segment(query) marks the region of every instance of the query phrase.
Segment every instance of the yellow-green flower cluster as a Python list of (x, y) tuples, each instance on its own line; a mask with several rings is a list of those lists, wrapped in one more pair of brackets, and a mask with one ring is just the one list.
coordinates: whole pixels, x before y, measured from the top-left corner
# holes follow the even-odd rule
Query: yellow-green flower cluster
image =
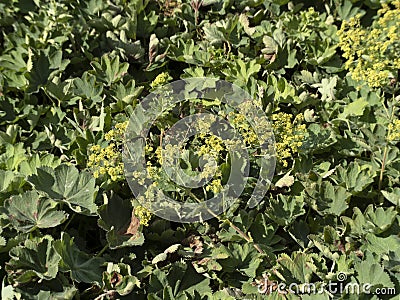
[(157, 159), (159, 164), (162, 165), (163, 165), (162, 149), (162, 147), (160, 146), (156, 148), (155, 155)]
[(108, 175), (112, 181), (116, 181), (123, 178), (124, 170), (124, 166), (122, 160), (122, 155), (118, 148), (120, 145), (125, 131), (128, 124), (128, 122), (125, 122), (116, 124), (114, 129), (111, 130), (105, 134), (105, 139), (109, 142), (107, 146), (103, 147), (99, 145), (93, 145), (90, 149), (90, 153), (88, 161), (87, 166), (93, 170), (93, 175), (96, 179), (102, 175)]
[(134, 213), (139, 220), (140, 224), (144, 226), (148, 226), (150, 221), (152, 217), (152, 213), (146, 208), (143, 206), (139, 205), (134, 208)]
[(215, 194), (217, 194), (221, 191), (223, 187), (221, 181), (221, 179), (215, 179), (213, 180), (212, 180), (210, 184), (209, 184), (205, 187), (206, 191), (211, 191)]
[(373, 23), (371, 28), (362, 28), (360, 24), (360, 16), (353, 17), (348, 21), (343, 21), (341, 28), (338, 32), (339, 40), (339, 45), (343, 52), (343, 57), (347, 59), (345, 66), (351, 73), (353, 79), (366, 81), (370, 87), (377, 87), (387, 85), (392, 77), (400, 67), (400, 0), (392, 1), (394, 8), (393, 10), (388, 4), (383, 4), (382, 8), (378, 12), (378, 17)]
[(311, 7), (307, 9), (309, 10), (304, 10), (300, 11), (300, 30), (301, 34), (305, 37), (309, 36), (314, 33), (317, 30), (315, 29), (325, 25), (325, 23), (321, 21), (321, 18), (318, 12), (312, 7)]
[(123, 164), (121, 161), (120, 153), (113, 142), (107, 146), (105, 148), (101, 148), (99, 145), (95, 145), (90, 148), (91, 154), (90, 154), (87, 166), (93, 169), (93, 175), (96, 179), (101, 175), (107, 174), (110, 176), (111, 180), (116, 181), (123, 173)]
[(167, 72), (163, 72), (156, 76), (156, 78), (152, 81), (153, 82), (149, 85), (153, 88), (159, 87), (164, 85), (169, 82), (168, 81), (172, 79), (168, 73)]
[(214, 135), (209, 135), (202, 133), (198, 135), (198, 136), (203, 143), (198, 150), (197, 153), (200, 156), (207, 154), (211, 155), (215, 158), (218, 158), (221, 152), (225, 149), (223, 140), (219, 137)]
[(271, 119), (273, 120), (272, 126), (274, 131), (276, 143), (276, 153), (278, 161), (281, 162), (284, 167), (287, 167), (288, 165), (287, 159), (293, 157), (298, 151), (299, 147), (301, 147), (306, 131), (306, 125), (301, 123), (304, 118), (302, 114), (297, 114), (292, 123), (292, 115), (281, 112), (273, 114)]
[(389, 142), (396, 141), (400, 141), (400, 121), (399, 119), (395, 119), (388, 127), (388, 131), (389, 133), (387, 139)]
[[(213, 192), (215, 194), (221, 191), (223, 187), (221, 181), (222, 174), (220, 169), (213, 164), (213, 160), (209, 160), (211, 156), (214, 160), (214, 162), (220, 159), (222, 153), (225, 149), (223, 140), (218, 136), (201, 133), (196, 136), (198, 148), (196, 146), (196, 154), (203, 157), (207, 161), (203, 167), (201, 173), (202, 178), (211, 178), (211, 182), (205, 186), (205, 190)], [(143, 182), (147, 179), (153, 181), (151, 187), (156, 188), (159, 184), (159, 180), (165, 180), (165, 177), (161, 176), (163, 164), (173, 165), (173, 158), (177, 155), (177, 152), (187, 151), (189, 150), (178, 148), (180, 147), (167, 144), (163, 150), (159, 145), (156, 149), (148, 144), (146, 146), (146, 153), (151, 159), (147, 161), (146, 172), (144, 173), (140, 172), (136, 172), (132, 175), (138, 180)], [(152, 201), (154, 195), (150, 188), (145, 193), (146, 201)]]
[(105, 134), (105, 139), (108, 141), (115, 139), (121, 140), (126, 130), (129, 121), (124, 121), (126, 122), (118, 123), (116, 124), (114, 129), (111, 130)]
[(257, 136), (250, 124), (247, 122), (246, 117), (242, 114), (234, 112), (230, 112), (228, 115), (228, 120), (229, 118), (230, 123), (234, 128), (238, 130), (241, 136), (246, 143), (247, 146), (251, 146), (257, 144), (258, 140)]

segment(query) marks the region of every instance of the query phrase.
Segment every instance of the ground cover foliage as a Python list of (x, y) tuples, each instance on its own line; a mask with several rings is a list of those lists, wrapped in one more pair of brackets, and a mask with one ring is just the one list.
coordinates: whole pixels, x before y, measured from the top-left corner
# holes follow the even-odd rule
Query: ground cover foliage
[[(400, 47), (400, 1), (338, 0), (316, 1), (258, 0), (150, 1), (143, 0), (79, 1), (4, 0), (0, 4), (0, 275), (2, 279), (2, 299), (352, 299), (397, 299), (400, 288), (400, 150), (399, 89)], [(224, 79), (245, 89), (269, 118), (275, 133), (277, 162), (273, 184), (261, 203), (250, 210), (247, 199), (258, 172), (256, 159), (244, 192), (239, 202), (218, 218), (190, 224), (173, 223), (154, 216), (133, 197), (124, 175), (121, 154), (124, 129), (137, 103), (154, 89), (174, 80), (191, 77), (210, 77)], [(162, 133), (180, 117), (205, 109), (222, 115), (222, 103), (199, 100), (186, 103), (156, 122), (146, 143), (147, 172), (168, 194), (184, 202), (192, 197), (208, 198), (222, 190), (230, 160), (219, 139), (209, 135), (195, 136), (182, 164), (189, 174), (198, 166), (198, 157), (208, 153), (219, 163), (218, 170), (204, 189), (185, 190), (171, 183), (159, 169), (163, 162), (159, 146)], [(273, 291), (259, 292), (268, 283), (303, 284), (314, 283), (319, 287), (330, 282), (338, 282), (338, 273), (344, 283), (371, 284), (370, 294), (323, 293), (318, 295), (298, 295)], [(224, 115), (243, 136), (249, 149), (254, 142), (254, 133), (242, 117), (233, 111)], [(394, 295), (373, 295), (381, 287), (397, 289)]]

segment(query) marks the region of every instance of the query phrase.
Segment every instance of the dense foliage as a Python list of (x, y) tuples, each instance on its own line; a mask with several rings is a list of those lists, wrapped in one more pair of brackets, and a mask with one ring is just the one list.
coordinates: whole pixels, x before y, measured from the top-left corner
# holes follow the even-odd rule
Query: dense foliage
[[(290, 1), (286, 0), (157, 0), (63, 1), (5, 0), (0, 3), (0, 273), (2, 280), (2, 299), (264, 299), (383, 299), (397, 299), (400, 289), (400, 122), (399, 118), (400, 2), (371, 0)], [(223, 79), (244, 88), (268, 117), (275, 134), (277, 164), (272, 184), (265, 198), (253, 209), (247, 200), (258, 169), (252, 168), (242, 197), (223, 214), (208, 221), (185, 224), (171, 222), (155, 216), (134, 197), (126, 181), (121, 151), (129, 117), (143, 97), (170, 81), (192, 77), (210, 77)], [(163, 133), (181, 117), (206, 110), (226, 118), (242, 136), (244, 145), (250, 149), (256, 142), (254, 131), (241, 115), (218, 102), (199, 99), (185, 103), (156, 121), (146, 141), (147, 174), (172, 197), (184, 201), (207, 199), (223, 190), (230, 157), (221, 140), (210, 133), (193, 136), (182, 164), (190, 175), (199, 165), (199, 156), (212, 156), (219, 166), (203, 189), (186, 190), (175, 184), (160, 169), (166, 158), (173, 156), (174, 150), (163, 156), (160, 146)], [(337, 281), (371, 285), (370, 294), (324, 292), (315, 296), (263, 289), (266, 284), (279, 283), (303, 285), (314, 282), (318, 288)], [(373, 295), (381, 288), (392, 288), (392, 295)]]

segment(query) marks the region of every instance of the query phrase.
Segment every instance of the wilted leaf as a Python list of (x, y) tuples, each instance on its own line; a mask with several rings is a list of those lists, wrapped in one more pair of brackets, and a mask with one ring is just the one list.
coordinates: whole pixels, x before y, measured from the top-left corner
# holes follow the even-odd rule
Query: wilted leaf
[(123, 247), (139, 245), (143, 244), (144, 240), (143, 234), (139, 230), (140, 225), (139, 223), (139, 219), (134, 215), (132, 205), (130, 200), (126, 199), (125, 200), (114, 194), (107, 204), (100, 207), (98, 211), (100, 218), (98, 221), (98, 225), (103, 229), (107, 231), (106, 237), (110, 248), (114, 249)]
[(116, 264), (108, 263), (106, 272), (103, 272), (103, 283), (108, 290), (115, 290), (119, 295), (123, 296), (127, 295), (132, 292), (135, 287), (140, 287), (140, 283), (139, 279), (131, 274), (131, 268), (128, 264), (120, 263)]

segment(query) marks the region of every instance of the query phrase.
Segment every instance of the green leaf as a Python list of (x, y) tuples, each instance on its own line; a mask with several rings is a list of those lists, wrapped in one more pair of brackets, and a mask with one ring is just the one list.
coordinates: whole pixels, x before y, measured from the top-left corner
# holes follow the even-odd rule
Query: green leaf
[(352, 162), (346, 167), (339, 166), (337, 169), (337, 178), (336, 182), (340, 185), (345, 187), (347, 191), (351, 192), (352, 194), (356, 194), (362, 191), (373, 182), (373, 178), (377, 175), (372, 171), (372, 167), (369, 165), (361, 165), (356, 162)]
[(46, 167), (41, 167), (37, 169), (37, 173), (29, 177), (28, 181), (32, 183), (38, 191), (42, 191), (54, 200), (61, 201), (67, 204), (75, 212), (88, 215), (96, 213), (97, 207), (94, 201), (97, 193), (97, 189), (95, 186), (95, 180), (89, 172), (79, 172), (77, 168), (73, 166), (63, 164), (53, 169)]
[(325, 78), (322, 79), (321, 83), (315, 84), (311, 86), (316, 87), (317, 87), (319, 92), (321, 93), (321, 100), (324, 101), (331, 101), (336, 99), (335, 95), (336, 91), (337, 80), (338, 78), (336, 75), (335, 77)]
[(204, 38), (209, 41), (212, 45), (219, 45), (223, 43), (226, 39), (224, 35), (223, 28), (220, 27), (215, 24), (208, 23), (204, 25), (203, 31), (204, 29)]
[(126, 73), (129, 67), (129, 64), (125, 62), (120, 65), (119, 56), (110, 57), (109, 55), (103, 55), (101, 58), (101, 62), (99, 63), (95, 61), (91, 63), (95, 71), (95, 74), (98, 79), (103, 82), (108, 86), (109, 86), (113, 83), (118, 81), (122, 79), (122, 78)]
[(199, 260), (199, 261), (194, 262), (193, 265), (198, 273), (203, 273), (207, 271), (221, 271), (222, 267), (218, 260), (225, 259), (230, 257), (230, 254), (226, 247), (215, 247), (217, 248), (213, 248), (209, 251), (206, 250), (206, 253), (204, 253), (204, 258)]
[(31, 93), (34, 93), (38, 91), (40, 87), (44, 86), (47, 82), (50, 75), (52, 71), (50, 69), (50, 65), (49, 61), (47, 57), (44, 53), (41, 53), (38, 59), (33, 63), (33, 67), (30, 73), (28, 73), (27, 77), (29, 81), (29, 86), (27, 91)]
[(0, 192), (6, 191), (14, 179), (15, 177), (14, 172), (10, 171), (8, 171), (0, 170)]
[(49, 167), (54, 168), (60, 165), (61, 161), (62, 160), (58, 157), (57, 157), (52, 154), (47, 154), (40, 156), (38, 155), (40, 154), (36, 154), (32, 156), (21, 162), (19, 166), (19, 172), (24, 175), (27, 176), (34, 175), (32, 174), (37, 174), (37, 168), (44, 166), (48, 166)]
[(116, 103), (111, 105), (114, 110), (118, 106), (124, 108), (126, 104), (133, 104), (135, 99), (137, 99), (142, 92), (144, 88), (143, 86), (136, 86), (135, 82), (136, 81), (132, 80), (125, 84), (119, 83), (119, 84), (115, 86), (112, 97), (118, 102)]
[(140, 227), (139, 220), (134, 216), (132, 205), (130, 200), (120, 198), (117, 194), (113, 194), (112, 198), (108, 202), (108, 203), (101, 206), (98, 211), (100, 218), (98, 221), (98, 225), (103, 229), (107, 231), (106, 237), (109, 244), (110, 249), (114, 249), (131, 246), (142, 245), (144, 241), (144, 235), (139, 231)]
[(396, 187), (397, 188), (392, 189), (389, 191), (381, 191), (384, 197), (389, 201), (395, 205), (399, 207), (400, 205), (400, 188)]
[(275, 40), (271, 37), (267, 35), (266, 34), (263, 38), (264, 49), (262, 49), (262, 52), (266, 54), (273, 54), (277, 53), (279, 47)]
[(66, 272), (70, 270), (71, 277), (74, 281), (79, 282), (92, 283), (96, 283), (100, 284), (102, 277), (102, 273), (104, 269), (103, 265), (104, 261), (103, 259), (98, 257), (94, 257), (78, 249), (73, 240), (67, 233), (63, 232), (61, 234), (61, 239), (54, 242), (54, 247), (57, 252), (61, 257), (60, 266), (60, 271)]
[[(254, 216), (252, 212), (248, 212), (244, 210), (240, 210), (236, 216), (227, 215), (231, 223), (232, 223), (246, 233), (248, 231), (254, 220)], [(232, 242), (237, 241), (242, 241), (243, 237), (235, 230), (232, 228), (228, 222), (225, 222), (220, 225), (221, 229), (218, 235), (222, 242), (226, 242), (228, 241)]]
[(27, 89), (27, 93), (34, 93), (38, 92), (39, 88), (43, 87), (59, 72), (64, 70), (69, 63), (69, 60), (62, 60), (62, 50), (57, 50), (52, 52), (48, 49), (40, 52), (37, 59), (33, 63), (33, 67), (31, 71), (25, 75), (29, 81), (29, 85)]
[(5, 286), (4, 283), (5, 283), (3, 279), (1, 291), (1, 299), (6, 300), (14, 300), (17, 295), (14, 290), (14, 288), (10, 285)]
[(366, 283), (371, 285), (373, 287), (393, 287), (393, 283), (390, 279), (389, 275), (385, 272), (383, 267), (378, 264), (370, 253), (367, 253), (366, 260), (360, 262), (360, 263), (356, 264), (354, 268), (357, 273), (357, 277), (358, 282), (362, 284)]
[(225, 248), (230, 257), (218, 261), (221, 265), (224, 272), (233, 272), (238, 271), (242, 273), (251, 278), (255, 278), (257, 270), (260, 265), (262, 260), (259, 254), (255, 248), (249, 243), (241, 244), (235, 243), (231, 243)]
[[(6, 246), (7, 242), (5, 238), (2, 236), (1, 235), (3, 231), (3, 229), (4, 228), (0, 227), (0, 247), (2, 247)], [(0, 214), (0, 219), (2, 219), (6, 217), (3, 213), (1, 216)]]
[(6, 270), (11, 281), (19, 284), (28, 283), (35, 279), (42, 279), (49, 280), (56, 277), (58, 270), (58, 264), (61, 258), (53, 248), (53, 238), (50, 236), (45, 236), (41, 238), (34, 238), (26, 240), (23, 246), (17, 246), (11, 249), (9, 253), (11, 259), (6, 266)]
[(49, 228), (58, 226), (65, 221), (68, 215), (65, 212), (56, 210), (57, 203), (49, 199), (38, 196), (40, 195), (35, 191), (29, 191), (21, 195), (13, 196), (9, 199), (5, 201), (4, 205), (10, 220), (10, 222), (15, 229), (22, 232), (27, 232), (35, 230), (37, 228)]
[(323, 181), (318, 189), (318, 193), (315, 193), (314, 195), (316, 202), (316, 207), (317, 211), (319, 211), (324, 214), (330, 214), (340, 216), (348, 207), (347, 201), (351, 198), (351, 194), (346, 191), (346, 189), (340, 186), (334, 186), (329, 182)]
[(16, 170), (21, 163), (22, 162), (27, 159), (26, 158), (26, 151), (24, 146), (23, 143), (19, 143), (14, 145), (10, 144), (6, 144), (5, 147), (5, 153), (1, 154), (0, 157), (0, 168), (8, 170)]
[(368, 233), (365, 238), (366, 240), (363, 244), (360, 249), (364, 251), (367, 250), (372, 253), (379, 255), (388, 254), (391, 250), (400, 248), (400, 238), (394, 235), (391, 235), (387, 237), (381, 238), (383, 237), (378, 237), (371, 233)]
[(385, 209), (383, 208), (376, 208), (371, 204), (366, 209), (364, 215), (358, 207), (353, 208), (354, 212), (352, 219), (344, 216), (343, 215), (342, 220), (346, 226), (348, 226), (351, 231), (351, 235), (356, 235), (363, 236), (370, 232), (377, 234), (383, 233), (390, 228), (395, 221), (397, 217), (397, 213), (393, 209), (393, 207)]
[(78, 96), (91, 101), (90, 106), (89, 104), (88, 108), (92, 108), (93, 104), (103, 101), (101, 96), (103, 89), (102, 85), (96, 83), (96, 77), (86, 72), (85, 72), (82, 78), (75, 78), (73, 81), (74, 88), (73, 93)]
[(346, 106), (345, 107), (343, 113), (339, 114), (338, 118), (342, 119), (346, 119), (350, 116), (362, 116), (364, 112), (365, 108), (370, 104), (367, 101), (362, 98), (358, 98), (356, 101), (352, 102)]
[(277, 251), (281, 248), (277, 245), (282, 239), (280, 236), (276, 234), (278, 227), (276, 224), (270, 222), (264, 214), (257, 214), (256, 219), (255, 217), (254, 222), (250, 227), (249, 231), (254, 242), (260, 245), (265, 246), (271, 247), (275, 251)]
[(341, 237), (336, 229), (329, 225), (324, 227), (323, 231), (323, 235), (310, 234), (308, 237), (312, 242), (319, 250), (322, 255), (332, 260), (338, 261), (340, 255), (338, 251), (343, 246), (341, 241)]
[(304, 205), (304, 201), (303, 196), (286, 196), (279, 194), (277, 198), (271, 198), (270, 200), (271, 206), (266, 211), (267, 216), (278, 224), (282, 226), (286, 226), (292, 223), (298, 216), (302, 215), (306, 212), (303, 207)]
[(63, 286), (61, 291), (47, 291), (41, 290), (37, 295), (37, 299), (40, 300), (57, 300), (74, 299), (74, 297), (76, 297), (78, 293), (78, 289), (76, 287), (72, 286)]
[[(149, 287), (149, 293), (157, 294), (163, 297), (160, 299), (178, 299), (186, 293), (190, 295), (194, 295), (195, 291), (203, 295), (211, 292), (210, 283), (210, 279), (204, 277), (196, 272), (194, 268), (189, 264), (181, 262), (175, 262), (167, 273), (159, 269), (155, 269), (150, 276)], [(187, 299), (186, 297), (181, 299)]]
[(301, 147), (302, 152), (313, 153), (318, 153), (326, 151), (328, 147), (336, 143), (337, 141), (334, 131), (330, 128), (325, 128), (318, 124), (313, 123), (308, 126), (307, 131), (307, 135)]
[(397, 215), (398, 215), (394, 208), (395, 207), (391, 207), (385, 208), (381, 207), (375, 208), (371, 205), (369, 205), (364, 213), (366, 221), (373, 224), (378, 228), (375, 229), (375, 233), (379, 234), (389, 229), (396, 219)]
[(226, 81), (227, 80), (230, 80), (240, 85), (241, 86), (246, 86), (251, 77), (256, 74), (260, 71), (261, 67), (255, 60), (252, 60), (245, 62), (243, 60), (237, 59), (239, 60), (235, 60), (235, 62), (231, 64), (229, 69), (225, 70), (224, 72), (227, 77)]
[(305, 253), (299, 252), (294, 252), (291, 257), (284, 253), (280, 255), (277, 261), (283, 267), (283, 271), (286, 278), (292, 278), (296, 281), (300, 283), (309, 283), (311, 279), (312, 274), (316, 271), (316, 267), (313, 260), (311, 256)]
[(347, 21), (358, 14), (363, 15), (366, 13), (358, 7), (353, 5), (352, 1), (348, 0), (345, 0), (342, 5), (337, 7), (337, 12), (339, 16), (342, 20), (347, 20)]
[(47, 94), (48, 94), (55, 99), (56, 99), (62, 104), (66, 103), (70, 105), (75, 104), (78, 99), (72, 94), (71, 89), (72, 91), (72, 86), (73, 80), (69, 80), (62, 82), (58, 82), (56, 83), (52, 81), (47, 83), (47, 84), (44, 88)]

